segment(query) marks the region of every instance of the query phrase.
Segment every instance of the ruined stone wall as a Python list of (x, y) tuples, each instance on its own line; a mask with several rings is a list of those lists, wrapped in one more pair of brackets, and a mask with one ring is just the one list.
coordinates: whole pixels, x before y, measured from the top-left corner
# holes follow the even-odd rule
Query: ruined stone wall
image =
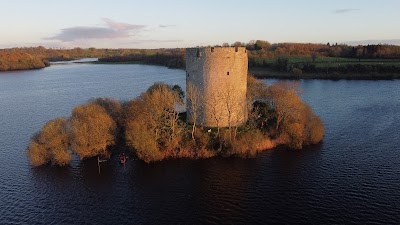
[[(186, 76), (187, 92), (189, 86), (195, 87), (199, 92), (201, 99), (199, 106), (198, 115), (196, 120), (197, 124), (209, 127), (224, 127), (240, 125), (247, 120), (246, 101), (248, 62), (247, 50), (243, 47), (206, 47), (204, 48), (190, 48), (186, 49)], [(192, 111), (191, 103), (188, 99), (187, 110), (189, 120), (192, 119), (193, 112)]]

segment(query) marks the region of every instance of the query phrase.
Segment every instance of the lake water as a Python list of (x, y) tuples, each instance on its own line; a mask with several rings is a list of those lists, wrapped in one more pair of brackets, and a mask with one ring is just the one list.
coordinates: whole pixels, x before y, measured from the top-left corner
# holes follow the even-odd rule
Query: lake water
[(110, 97), (120, 100), (127, 100), (135, 97), (156, 81), (160, 81), (185, 87), (185, 71), (168, 69), (164, 67), (140, 65), (109, 65), (69, 64), (52, 66), (41, 70), (0, 73), (0, 224), (216, 224), (312, 223), (317, 224), (369, 223), (400, 224), (400, 81), (329, 81), (313, 80), (300, 82), (304, 92), (303, 97), (322, 118), (326, 129), (326, 136), (322, 144), (296, 151), (280, 148), (261, 153), (255, 159), (217, 158), (201, 160), (172, 160), (149, 164), (138, 161), (128, 161), (125, 168), (115, 161), (103, 164), (100, 175), (95, 160), (80, 162), (75, 158), (70, 166), (65, 168), (51, 167), (31, 168), (25, 153), (30, 137), (50, 119), (69, 115), (73, 107), (93, 97)]

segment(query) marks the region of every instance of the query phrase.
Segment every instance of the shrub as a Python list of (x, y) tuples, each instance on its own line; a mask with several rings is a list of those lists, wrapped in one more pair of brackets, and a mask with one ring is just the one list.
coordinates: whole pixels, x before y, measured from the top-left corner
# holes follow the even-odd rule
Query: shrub
[(149, 129), (146, 119), (142, 118), (143, 117), (139, 117), (128, 121), (126, 125), (125, 137), (126, 139), (127, 145), (131, 147), (138, 157), (147, 163), (153, 161), (158, 161), (162, 159), (162, 154), (159, 149), (155, 140), (155, 134), (153, 130)]
[(122, 106), (120, 102), (114, 99), (108, 98), (97, 98), (89, 100), (89, 104), (90, 103), (96, 104), (104, 108), (109, 116), (116, 122), (119, 123), (121, 119), (122, 110)]
[[(319, 117), (315, 115), (310, 107), (302, 101), (299, 95), (300, 91), (298, 85), (295, 83), (281, 82), (273, 85), (268, 88), (266, 97), (260, 100), (262, 102), (266, 105), (264, 108), (268, 108), (268, 112), (263, 112), (269, 115), (263, 115), (263, 113), (259, 112), (259, 117), (265, 121), (268, 120), (268, 125), (275, 125), (275, 127), (270, 134), (276, 136), (281, 144), (284, 144), (293, 149), (301, 149), (304, 145), (315, 144), (321, 141), (324, 135), (324, 128), (322, 122)], [(267, 130), (271, 130), (269, 127)]]
[(38, 166), (46, 164), (50, 162), (54, 165), (63, 166), (69, 164), (71, 157), (71, 151), (68, 146), (68, 123), (66, 119), (62, 118), (59, 118), (51, 120), (45, 124), (38, 134), (33, 137), (29, 146), (28, 147), (27, 153), (33, 166)]
[(279, 71), (286, 72), (288, 69), (289, 59), (286, 57), (278, 57), (275, 62), (274, 64), (274, 68)]
[(296, 75), (302, 75), (303, 73), (303, 71), (301, 69), (297, 68), (292, 68), (292, 73)]
[(325, 129), (324, 131), (324, 126), (320, 118), (312, 112), (312, 110), (307, 104), (305, 108), (305, 113), (307, 120), (305, 124), (305, 133), (304, 140), (305, 144), (316, 144), (322, 141), (322, 140), (324, 136)]
[(303, 146), (304, 128), (304, 124), (296, 122), (292, 122), (294, 123), (286, 123), (284, 126), (283, 134), (284, 133), (287, 135), (288, 139), (287, 138), (287, 143), (284, 143), (289, 147), (293, 149), (301, 149)]
[(240, 133), (237, 138), (233, 141), (231, 142), (231, 146), (232, 148), (230, 153), (237, 156), (244, 157), (253, 157), (257, 154), (256, 153), (265, 149), (262, 147), (269, 147), (267, 146), (263, 146), (262, 144), (267, 138), (263, 135), (261, 131), (257, 130), (253, 130), (242, 133)]
[(108, 156), (107, 147), (115, 143), (115, 135), (117, 127), (115, 122), (103, 107), (93, 103), (87, 103), (87, 104), (79, 106), (73, 109), (71, 120), (71, 144), (73, 148), (78, 155), (82, 159), (99, 155)]

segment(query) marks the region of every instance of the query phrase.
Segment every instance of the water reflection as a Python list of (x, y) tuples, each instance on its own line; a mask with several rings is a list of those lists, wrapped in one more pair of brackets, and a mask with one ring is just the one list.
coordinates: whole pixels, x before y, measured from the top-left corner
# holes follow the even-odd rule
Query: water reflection
[(33, 167), (30, 169), (31, 175), (30, 177), (32, 177), (35, 183), (35, 184), (39, 186), (38, 190), (46, 189), (44, 188), (40, 188), (41, 185), (48, 185), (53, 184), (56, 186), (59, 184), (67, 183), (73, 181), (76, 168), (72, 168), (71, 166), (62, 167), (54, 166), (56, 167), (47, 166), (43, 166), (41, 167)]

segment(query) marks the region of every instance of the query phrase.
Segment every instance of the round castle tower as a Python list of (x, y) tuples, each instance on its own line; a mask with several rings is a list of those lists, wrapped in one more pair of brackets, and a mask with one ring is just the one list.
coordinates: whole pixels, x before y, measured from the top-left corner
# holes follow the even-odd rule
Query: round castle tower
[(244, 123), (247, 119), (246, 97), (248, 68), (248, 58), (246, 49), (243, 47), (206, 47), (202, 48), (186, 48), (186, 77), (187, 117), (192, 123), (195, 119), (197, 124), (209, 127), (223, 127), (236, 126)]

